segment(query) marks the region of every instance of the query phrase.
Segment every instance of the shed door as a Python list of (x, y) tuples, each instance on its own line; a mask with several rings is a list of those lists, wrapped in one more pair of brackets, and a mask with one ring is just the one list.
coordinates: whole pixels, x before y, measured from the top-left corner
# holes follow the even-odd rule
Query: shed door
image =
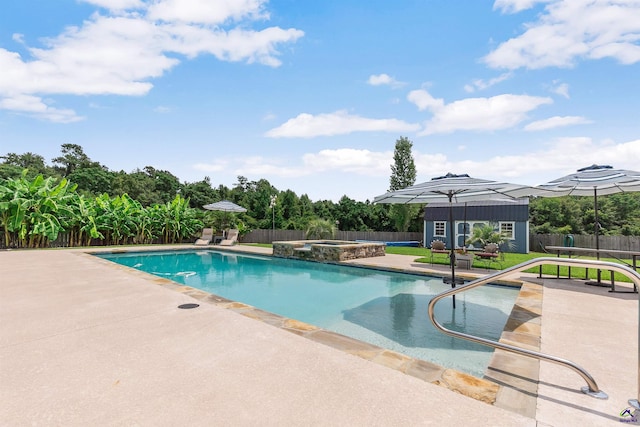
[(471, 235), (471, 230), (475, 227), (483, 226), (489, 223), (486, 221), (471, 221), (467, 222), (461, 221), (456, 221), (456, 246), (458, 247), (469, 246), (465, 244), (465, 240), (469, 239)]

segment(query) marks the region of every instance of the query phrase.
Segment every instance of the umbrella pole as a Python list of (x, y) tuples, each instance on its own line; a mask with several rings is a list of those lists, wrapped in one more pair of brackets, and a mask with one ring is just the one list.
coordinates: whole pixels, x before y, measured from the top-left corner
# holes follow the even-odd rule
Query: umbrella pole
[[(600, 260), (599, 241), (599, 230), (600, 228), (598, 211), (597, 190), (598, 188), (594, 187), (594, 211), (595, 219), (594, 230), (595, 236), (596, 256), (597, 260)], [(596, 281), (588, 281), (585, 283), (589, 285), (600, 286), (608, 286), (601, 283), (601, 275), (602, 271), (599, 269), (597, 269), (597, 276)], [(613, 274), (613, 272), (610, 273)]]
[(464, 209), (463, 229), (463, 245), (464, 249), (463, 252), (466, 253), (466, 245), (467, 229), (466, 231), (467, 225), (467, 202), (465, 202)]
[[(598, 211), (597, 190), (594, 185), (594, 198), (595, 220), (595, 232), (596, 248), (596, 252), (597, 260), (600, 260), (599, 243), (599, 230), (600, 226), (599, 221)], [(601, 281), (601, 270), (597, 269), (597, 282), (600, 283)], [(610, 273), (613, 274), (613, 272)]]
[[(456, 288), (455, 269), (455, 250), (454, 233), (455, 229), (453, 221), (453, 215), (452, 198), (453, 194), (449, 193), (449, 214), (450, 242), (451, 250), (450, 255), (451, 277), (451, 284), (452, 288)], [(456, 307), (455, 295), (453, 295), (453, 309), (457, 308)]]

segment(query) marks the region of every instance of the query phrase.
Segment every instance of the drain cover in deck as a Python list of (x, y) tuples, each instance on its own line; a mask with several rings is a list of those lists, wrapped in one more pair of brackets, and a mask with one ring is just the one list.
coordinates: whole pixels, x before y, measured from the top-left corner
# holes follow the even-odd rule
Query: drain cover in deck
[(186, 303), (188, 304), (183, 304), (178, 306), (178, 308), (183, 309), (191, 309), (199, 307), (199, 304), (193, 303)]

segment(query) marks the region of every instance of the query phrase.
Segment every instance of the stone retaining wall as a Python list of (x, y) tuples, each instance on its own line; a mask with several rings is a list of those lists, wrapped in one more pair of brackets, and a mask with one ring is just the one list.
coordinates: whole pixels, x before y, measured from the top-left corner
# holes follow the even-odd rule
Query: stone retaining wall
[(273, 255), (277, 257), (302, 259), (320, 262), (337, 262), (361, 258), (381, 256), (385, 256), (385, 244), (377, 242), (359, 242), (328, 240), (306, 240), (302, 241), (273, 242)]

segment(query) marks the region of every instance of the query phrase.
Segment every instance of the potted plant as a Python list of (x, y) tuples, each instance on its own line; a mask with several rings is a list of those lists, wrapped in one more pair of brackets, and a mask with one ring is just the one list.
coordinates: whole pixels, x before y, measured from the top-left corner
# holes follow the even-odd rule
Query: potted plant
[(485, 225), (474, 227), (471, 235), (465, 243), (473, 245), (477, 243), (483, 248), (488, 244), (493, 243), (497, 245), (501, 248), (511, 249), (513, 247), (513, 243), (506, 234), (499, 231), (496, 225), (492, 224), (485, 224)]

